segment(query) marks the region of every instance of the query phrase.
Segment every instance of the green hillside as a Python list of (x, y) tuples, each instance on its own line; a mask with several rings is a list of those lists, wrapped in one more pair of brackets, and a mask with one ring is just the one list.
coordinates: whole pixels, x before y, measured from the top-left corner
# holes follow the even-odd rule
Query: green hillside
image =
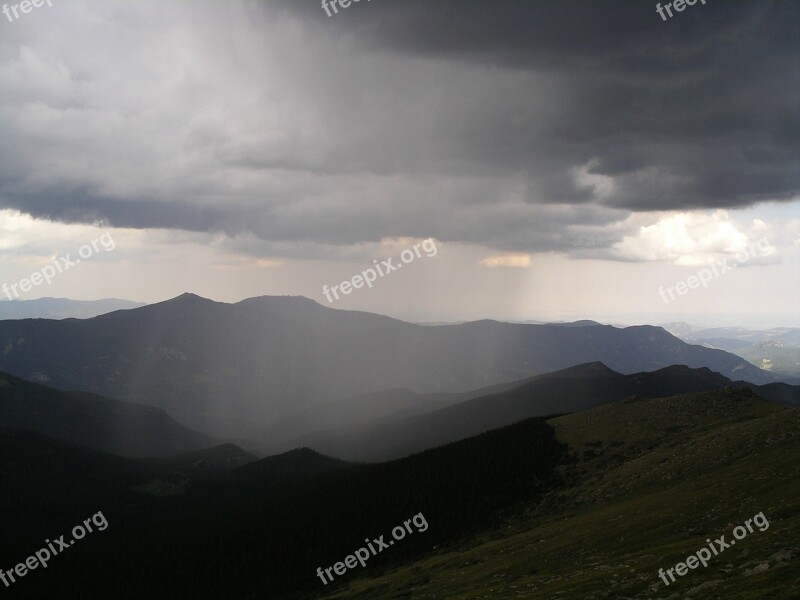
[[(561, 598), (568, 599), (631, 598), (667, 598), (796, 599), (800, 575), (800, 411), (765, 402), (746, 390), (728, 390), (652, 400), (631, 399), (551, 420), (559, 439), (572, 449), (572, 462), (561, 467), (566, 485), (506, 523), (456, 547), (439, 548), (434, 554), (373, 579), (356, 580), (324, 599), (430, 599)], [(669, 569), (722, 535), (730, 542), (733, 529), (762, 511), (771, 525), (763, 533), (757, 528), (732, 546), (666, 587), (657, 574), (660, 568)]]

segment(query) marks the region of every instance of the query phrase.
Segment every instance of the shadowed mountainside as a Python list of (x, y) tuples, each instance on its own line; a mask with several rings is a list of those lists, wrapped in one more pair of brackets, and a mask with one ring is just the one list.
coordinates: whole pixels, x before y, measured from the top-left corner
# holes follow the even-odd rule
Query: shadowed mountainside
[(26, 429), (63, 441), (123, 456), (157, 457), (210, 447), (221, 442), (203, 434), (190, 430), (171, 418), (161, 409), (145, 405), (123, 402), (85, 393), (66, 393), (0, 372), (0, 429)]
[(265, 438), (268, 452), (281, 451), (288, 447), (309, 446), (322, 453), (348, 460), (377, 461), (400, 457), (532, 417), (576, 412), (629, 397), (654, 398), (686, 393), (716, 390), (727, 387), (748, 387), (765, 399), (789, 405), (800, 406), (800, 387), (777, 383), (761, 386), (733, 381), (708, 369), (691, 369), (685, 366), (674, 366), (656, 371), (624, 375), (613, 371), (601, 363), (591, 363), (535, 377), (517, 384), (509, 389), (489, 389), (472, 392), (468, 399), (428, 413), (409, 416), (404, 412), (358, 423), (349, 427), (326, 429), (271, 445), (272, 440)]
[[(14, 482), (16, 493), (2, 495), (0, 510), (15, 517), (0, 522), (0, 564), (15, 564), (48, 537), (69, 531), (73, 524), (102, 508), (110, 528), (92, 535), (14, 589), (16, 598), (43, 598), (50, 589), (73, 590), (83, 598), (161, 597), (254, 600), (265, 595), (290, 600), (318, 598), (385, 600), (392, 598), (584, 598), (725, 597), (790, 600), (798, 582), (800, 511), (796, 482), (800, 480), (800, 411), (759, 399), (750, 389), (727, 389), (655, 399), (630, 398), (552, 420), (533, 419), (397, 461), (376, 465), (347, 465), (303, 448), (224, 472), (195, 469), (201, 455), (238, 458), (243, 453), (231, 446), (169, 460), (124, 459), (64, 445), (33, 434), (0, 432), (0, 480)], [(769, 518), (770, 528), (750, 534), (738, 545), (665, 589), (657, 574), (703, 546), (705, 538), (718, 537), (761, 511)], [(421, 512), (429, 525), (323, 587), (315, 568), (333, 565), (366, 543)]]
[(225, 473), (192, 472), (193, 459), (139, 461), (114, 457), (57, 443), (33, 434), (0, 433), (0, 479), (16, 481), (15, 494), (3, 497), (0, 508), (17, 519), (0, 521), (0, 564), (14, 564), (56, 532), (67, 532), (77, 522), (101, 508), (110, 525), (106, 531), (92, 535), (13, 590), (16, 598), (45, 598), (47, 590), (73, 590), (83, 598), (196, 598), (241, 600), (268, 597), (309, 598), (318, 594), (323, 585), (314, 573), (318, 566), (328, 567), (365, 544), (365, 536), (387, 536), (393, 528), (421, 513), (428, 525), (370, 560), (366, 570), (380, 569), (428, 552), (438, 544), (459, 539), (498, 521), (498, 513), (530, 502), (559, 482), (554, 470), (565, 450), (544, 420), (531, 420), (397, 461), (378, 465), (348, 465), (304, 449), (269, 458)]

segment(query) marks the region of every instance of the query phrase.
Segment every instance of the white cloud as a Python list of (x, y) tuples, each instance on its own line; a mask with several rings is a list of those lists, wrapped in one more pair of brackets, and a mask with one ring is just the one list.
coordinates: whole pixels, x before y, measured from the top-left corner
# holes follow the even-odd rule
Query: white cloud
[[(656, 222), (639, 226), (635, 234), (626, 236), (612, 248), (615, 254), (623, 260), (644, 261), (670, 261), (677, 265), (692, 266), (710, 264), (721, 256), (729, 256), (745, 250), (764, 235), (769, 229), (763, 221), (755, 221), (749, 229), (734, 221), (727, 211), (720, 210), (712, 213), (692, 212), (669, 213), (655, 215)], [(639, 215), (631, 218), (640, 221), (648, 217)]]

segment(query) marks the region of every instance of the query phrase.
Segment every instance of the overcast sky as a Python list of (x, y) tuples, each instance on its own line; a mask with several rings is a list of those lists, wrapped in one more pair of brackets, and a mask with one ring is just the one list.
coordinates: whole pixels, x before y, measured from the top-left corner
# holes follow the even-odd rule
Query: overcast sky
[[(0, 283), (15, 284), (108, 231), (116, 243), (19, 297), (61, 296), (82, 299), (116, 297), (153, 303), (189, 291), (228, 303), (256, 295), (303, 295), (335, 308), (366, 310), (416, 320), (595, 318), (609, 322), (654, 323), (676, 320), (748, 326), (800, 325), (800, 2), (707, 0), (662, 21), (650, 1), (361, 0), (329, 18), (318, 0), (187, 2), (54, 0), (17, 18), (0, 16)], [(438, 249), (330, 305), (321, 290), (350, 277), (430, 237)], [(658, 293), (725, 259), (741, 264), (668, 302)]]

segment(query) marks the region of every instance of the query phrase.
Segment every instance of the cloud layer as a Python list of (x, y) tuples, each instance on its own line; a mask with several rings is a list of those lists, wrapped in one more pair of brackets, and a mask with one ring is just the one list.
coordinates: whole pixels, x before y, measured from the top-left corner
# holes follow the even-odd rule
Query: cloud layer
[[(670, 213), (739, 208), (765, 201), (787, 202), (798, 197), (799, 4), (788, 2), (713, 2), (698, 4), (665, 23), (648, 3), (378, 0), (360, 3), (329, 19), (316, 0), (284, 2), (174, 3), (64, 2), (3, 27), (0, 56), (0, 205), (48, 220), (142, 229), (161, 228), (226, 235), (241, 252), (267, 256), (320, 257), (403, 236), (479, 245), (512, 255), (549, 251), (619, 260), (678, 260), (666, 248)], [(748, 234), (718, 215), (707, 238)]]

